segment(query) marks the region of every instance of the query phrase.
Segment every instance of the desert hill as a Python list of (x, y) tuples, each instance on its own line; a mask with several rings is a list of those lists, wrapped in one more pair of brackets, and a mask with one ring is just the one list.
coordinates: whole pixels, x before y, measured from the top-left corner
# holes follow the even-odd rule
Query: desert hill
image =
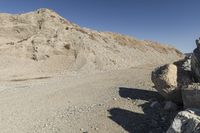
[[(20, 63), (24, 69), (19, 69), (19, 71), (31, 71), (52, 72), (60, 71), (75, 72), (90, 72), (103, 71), (128, 68), (148, 64), (159, 64), (169, 62), (181, 57), (183, 54), (174, 48), (169, 47), (150, 41), (143, 41), (135, 39), (131, 37), (115, 33), (104, 32), (100, 32), (81, 27), (63, 18), (53, 11), (48, 9), (40, 9), (36, 11), (23, 14), (16, 14), (16, 15), (1, 13), (0, 16), (0, 64), (4, 64), (6, 66), (1, 66), (1, 71), (4, 67), (6, 72), (8, 68), (9, 70), (16, 69)], [(12, 69), (13, 65), (16, 66)]]
[(0, 132), (3, 133), (97, 133), (114, 133), (128, 132), (143, 133), (148, 132), (159, 133), (167, 130), (171, 119), (171, 113), (156, 110), (150, 107), (152, 99), (161, 98), (154, 89), (150, 78), (152, 70), (157, 66), (182, 58), (183, 54), (174, 48), (170, 47), (151, 41), (139, 40), (128, 36), (115, 33), (105, 32), (101, 32), (81, 27), (63, 18), (53, 11), (48, 9), (40, 9), (36, 11), (23, 14), (12, 14), (0, 13), (0, 115)]

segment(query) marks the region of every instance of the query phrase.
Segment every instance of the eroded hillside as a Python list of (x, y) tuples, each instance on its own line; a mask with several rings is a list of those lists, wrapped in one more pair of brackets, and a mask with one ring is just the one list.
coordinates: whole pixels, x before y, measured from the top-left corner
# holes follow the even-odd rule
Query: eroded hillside
[(0, 54), (1, 56), (0, 63), (6, 65), (5, 72), (11, 68), (15, 65), (15, 69), (19, 65), (24, 65), (24, 71), (28, 71), (27, 67), (33, 71), (38, 71), (38, 67), (42, 73), (46, 71), (53, 72), (58, 71), (89, 72), (104, 71), (116, 69), (122, 69), (149, 64), (160, 64), (173, 61), (182, 57), (182, 53), (175, 49), (150, 41), (142, 41), (123, 35), (114, 33), (100, 32), (81, 27), (66, 20), (53, 11), (48, 9), (40, 9), (31, 13), (13, 15), (9, 14), (0, 14)]

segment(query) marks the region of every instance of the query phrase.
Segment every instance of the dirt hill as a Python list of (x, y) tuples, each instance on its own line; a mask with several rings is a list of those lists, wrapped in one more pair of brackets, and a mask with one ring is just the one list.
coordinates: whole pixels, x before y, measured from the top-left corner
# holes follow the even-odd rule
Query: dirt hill
[(183, 56), (178, 50), (150, 41), (141, 41), (128, 36), (114, 33), (100, 32), (81, 27), (63, 18), (53, 11), (48, 9), (38, 9), (40, 10), (23, 14), (17, 14), (17, 15), (1, 13), (0, 16), (0, 56), (1, 71), (7, 73), (7, 71), (16, 71), (17, 67), (20, 73), (29, 73), (30, 71), (39, 72), (81, 72), (85, 73), (129, 68), (141, 65), (152, 64), (159, 64), (169, 62), (181, 57)]

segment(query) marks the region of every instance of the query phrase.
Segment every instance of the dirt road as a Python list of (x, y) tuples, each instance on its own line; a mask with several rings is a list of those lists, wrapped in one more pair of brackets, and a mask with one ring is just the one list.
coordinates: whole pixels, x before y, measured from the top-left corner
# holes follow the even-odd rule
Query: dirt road
[(1, 133), (73, 133), (84, 132), (93, 133), (97, 132), (101, 133), (142, 132), (159, 132), (166, 129), (169, 123), (164, 120), (162, 122), (161, 118), (157, 112), (149, 106), (152, 99), (158, 99), (161, 97), (152, 88), (152, 84), (150, 80), (150, 74), (153, 68), (154, 67), (137, 67), (129, 69), (95, 74), (85, 75), (68, 76), (64, 74), (60, 75), (50, 75), (41, 77), (19, 78), (20, 77), (1, 81), (0, 94), (0, 127)]

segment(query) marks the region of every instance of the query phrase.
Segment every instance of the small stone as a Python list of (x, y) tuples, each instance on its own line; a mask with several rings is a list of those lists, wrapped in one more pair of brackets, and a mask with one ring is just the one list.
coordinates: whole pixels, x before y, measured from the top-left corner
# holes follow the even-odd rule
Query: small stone
[(104, 105), (101, 103), (97, 105), (102, 106)]
[(128, 96), (127, 100), (131, 100), (130, 96), (129, 98)]
[(48, 125), (46, 122), (43, 127), (47, 127)]
[(117, 98), (113, 98), (114, 101), (117, 101)]
[(80, 131), (84, 131), (84, 129), (82, 128), (80, 128)]
[(95, 129), (96, 131), (99, 130), (97, 127)]
[(176, 104), (170, 101), (167, 101), (166, 103), (165, 101), (164, 110), (171, 111), (176, 111), (178, 108)]

